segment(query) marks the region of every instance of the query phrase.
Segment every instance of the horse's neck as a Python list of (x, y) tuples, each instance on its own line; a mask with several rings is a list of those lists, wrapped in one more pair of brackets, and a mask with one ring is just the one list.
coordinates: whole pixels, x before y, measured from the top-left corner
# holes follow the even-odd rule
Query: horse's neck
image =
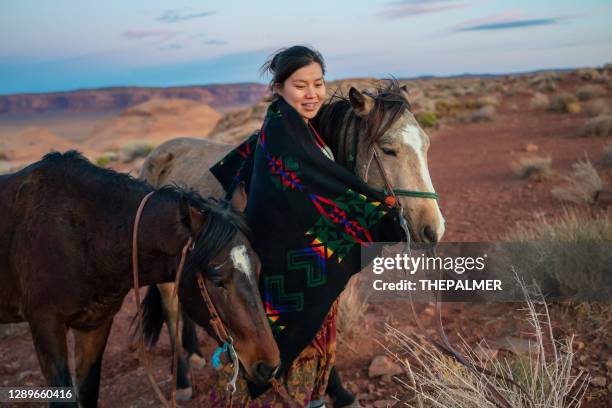
[(342, 119), (337, 125), (329, 124), (321, 124), (323, 129), (326, 129), (326, 135), (329, 146), (332, 150), (336, 159), (337, 163), (352, 172), (354, 170), (351, 161), (351, 155), (357, 152), (353, 152), (353, 145), (355, 134), (355, 121), (350, 113), (349, 109), (345, 114)]

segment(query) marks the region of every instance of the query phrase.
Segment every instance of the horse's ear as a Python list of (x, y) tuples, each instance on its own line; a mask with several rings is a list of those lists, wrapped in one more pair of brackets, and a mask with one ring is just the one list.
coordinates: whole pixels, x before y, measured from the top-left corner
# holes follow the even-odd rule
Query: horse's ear
[(374, 98), (364, 93), (362, 93), (352, 86), (349, 91), (349, 99), (353, 109), (358, 116), (363, 117), (367, 117), (374, 105), (375, 101)]
[(407, 85), (405, 84), (400, 87), (400, 91), (402, 95), (406, 101), (409, 101), (409, 90)]
[(159, 186), (161, 183), (161, 178), (167, 171), (167, 167), (174, 157), (173, 153), (168, 152), (157, 154), (152, 154), (145, 162), (141, 170), (140, 179), (148, 182), (154, 186)]
[(237, 186), (234, 190), (230, 201), (232, 206), (239, 212), (244, 212), (246, 208), (248, 197), (245, 188), (245, 184), (242, 180)]
[(194, 237), (198, 235), (202, 228), (206, 220), (206, 215), (201, 212), (197, 209), (190, 205), (187, 199), (183, 197), (180, 202), (180, 207), (182, 222), (184, 224), (188, 227), (191, 236)]

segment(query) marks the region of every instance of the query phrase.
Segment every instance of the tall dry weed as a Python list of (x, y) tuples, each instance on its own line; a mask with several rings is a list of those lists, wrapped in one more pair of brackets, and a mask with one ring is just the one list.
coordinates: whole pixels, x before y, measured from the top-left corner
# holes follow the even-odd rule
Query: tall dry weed
[(563, 177), (565, 185), (553, 188), (551, 192), (556, 199), (579, 204), (584, 203), (594, 204), (597, 195), (604, 187), (603, 181), (596, 170), (588, 159), (577, 161), (572, 166), (573, 170), (570, 174)]
[[(399, 401), (409, 407), (428, 407), (495, 408), (499, 406), (491, 390), (495, 389), (513, 408), (545, 407), (550, 408), (579, 408), (588, 384), (588, 376), (581, 371), (573, 373), (574, 352), (572, 348), (573, 335), (560, 340), (554, 337), (548, 307), (538, 291), (534, 296), (521, 283), (525, 298), (527, 319), (533, 331), (530, 342), (533, 346), (528, 354), (511, 357), (490, 357), (486, 342), (472, 347), (464, 341), (461, 350), (469, 363), (485, 368), (496, 375), (491, 376), (466, 368), (438, 349), (425, 338), (405, 334), (386, 324), (386, 351), (393, 359), (404, 367), (406, 375), (395, 379), (414, 395), (410, 400)], [(521, 386), (523, 390), (503, 379), (510, 378)]]

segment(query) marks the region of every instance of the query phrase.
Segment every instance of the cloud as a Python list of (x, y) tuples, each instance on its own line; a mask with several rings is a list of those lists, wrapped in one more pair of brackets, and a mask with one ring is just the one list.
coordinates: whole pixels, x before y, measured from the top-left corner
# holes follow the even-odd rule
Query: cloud
[(168, 23), (173, 23), (211, 16), (217, 13), (216, 11), (208, 11), (192, 13), (187, 13), (181, 12), (177, 10), (168, 10), (163, 14), (156, 20)]
[(181, 44), (177, 43), (170, 43), (172, 44), (167, 44), (160, 47), (161, 50), (182, 49), (183, 47)]
[(209, 45), (223, 45), (228, 44), (228, 42), (224, 40), (214, 39), (210, 39), (202, 42), (202, 44)]
[(519, 28), (549, 25), (555, 25), (560, 23), (560, 19), (556, 18), (544, 18), (542, 19), (528, 19), (512, 20), (489, 23), (468, 26), (460, 28), (456, 30), (461, 32), (466, 31), (476, 31), (499, 30)]
[(176, 34), (176, 32), (171, 30), (127, 30), (120, 35), (127, 40), (134, 40), (155, 38), (162, 39), (166, 39), (170, 38)]
[(391, 3), (388, 5), (387, 9), (379, 13), (379, 15), (387, 19), (393, 19), (413, 17), (418, 15), (434, 13), (455, 9), (463, 8), (471, 6), (471, 3), (459, 2), (456, 0), (404, 0)]

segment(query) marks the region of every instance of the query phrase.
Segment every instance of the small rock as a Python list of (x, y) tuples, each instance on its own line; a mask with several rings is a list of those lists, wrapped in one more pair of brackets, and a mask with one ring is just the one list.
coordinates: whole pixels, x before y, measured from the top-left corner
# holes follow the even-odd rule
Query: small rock
[(579, 350), (580, 350), (584, 349), (585, 345), (584, 342), (580, 341), (576, 341), (576, 349)]
[(607, 379), (603, 376), (594, 376), (590, 381), (591, 384), (596, 387), (605, 387), (607, 382)]
[(366, 393), (361, 393), (357, 395), (357, 399), (361, 401), (369, 401), (373, 399), (374, 398), (370, 395)]
[(539, 148), (536, 144), (531, 143), (527, 143), (525, 149), (526, 152), (536, 152), (540, 149)]
[(375, 356), (368, 369), (368, 377), (373, 378), (385, 375), (397, 375), (403, 373), (403, 369), (398, 365), (394, 363), (391, 359), (383, 355)]

